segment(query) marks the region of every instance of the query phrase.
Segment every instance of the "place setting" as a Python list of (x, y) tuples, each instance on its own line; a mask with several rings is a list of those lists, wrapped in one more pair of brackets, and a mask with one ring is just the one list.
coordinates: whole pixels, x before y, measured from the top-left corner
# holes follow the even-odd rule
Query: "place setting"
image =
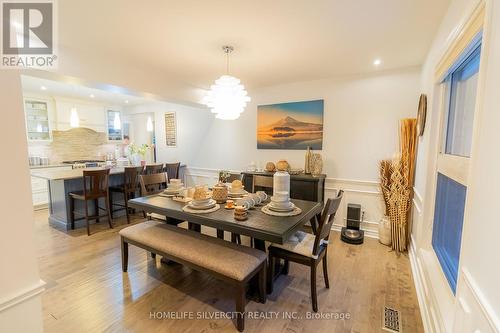
[(238, 199), (243, 197), (247, 195), (248, 193), (244, 188), (243, 183), (239, 180), (235, 180), (232, 182), (227, 184), (228, 191), (227, 194), (228, 198), (234, 199)]
[(217, 211), (221, 207), (214, 198), (213, 200), (211, 193), (207, 191), (206, 186), (197, 186), (195, 188), (192, 200), (186, 205), (181, 209), (185, 212), (198, 214), (209, 213)]
[(182, 179), (170, 179), (170, 181), (167, 185), (167, 187), (161, 194), (161, 196), (172, 197), (176, 196), (177, 195), (182, 191), (185, 189), (184, 185), (181, 180)]

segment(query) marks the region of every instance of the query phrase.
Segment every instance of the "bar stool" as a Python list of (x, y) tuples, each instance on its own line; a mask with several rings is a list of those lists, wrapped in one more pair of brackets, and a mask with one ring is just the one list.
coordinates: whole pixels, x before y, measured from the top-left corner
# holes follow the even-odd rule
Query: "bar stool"
[(167, 173), (168, 179), (169, 182), (171, 178), (172, 179), (177, 179), (179, 178), (180, 162), (176, 163), (166, 163), (164, 168), (164, 172)]
[[(90, 236), (89, 220), (94, 219), (98, 222), (100, 217), (107, 216), (110, 228), (113, 228), (112, 223), (111, 212), (109, 200), (109, 191), (108, 186), (110, 169), (105, 169), (101, 170), (83, 170), (83, 191), (74, 191), (68, 193), (70, 202), (70, 216), (71, 228), (74, 229), (76, 220), (86, 219), (87, 234)], [(85, 217), (83, 218), (75, 219), (75, 213), (81, 214), (75, 211), (75, 200), (79, 200), (84, 201), (85, 211)], [(95, 215), (89, 216), (88, 202), (90, 200), (94, 200)], [(106, 209), (99, 207), (98, 198), (104, 198), (106, 207)], [(99, 209), (106, 210), (106, 215), (99, 215)]]
[[(135, 166), (133, 167), (125, 167), (124, 170), (123, 184), (116, 186), (109, 186), (110, 195), (109, 193), (110, 198), (111, 216), (113, 219), (113, 213), (125, 209), (127, 219), (127, 223), (130, 223), (130, 216), (131, 210), (128, 206), (128, 200), (134, 198), (135, 198), (136, 194), (139, 189), (139, 177), (143, 171), (143, 166)], [(124, 200), (124, 204), (118, 203), (113, 202), (112, 193), (122, 193)], [(118, 209), (113, 209), (113, 206), (117, 206), (121, 208)]]
[(160, 164), (150, 164), (145, 166), (144, 172), (143, 174), (147, 175), (154, 174), (158, 174), (163, 172), (163, 165), (162, 163)]

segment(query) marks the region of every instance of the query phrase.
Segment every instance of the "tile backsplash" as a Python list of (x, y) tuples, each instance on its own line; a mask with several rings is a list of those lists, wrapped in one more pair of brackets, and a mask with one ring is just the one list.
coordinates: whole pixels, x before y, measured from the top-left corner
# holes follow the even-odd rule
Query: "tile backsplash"
[(116, 143), (110, 143), (107, 139), (106, 133), (102, 132), (97, 132), (88, 128), (79, 127), (65, 131), (52, 131), (52, 142), (29, 142), (29, 156), (44, 156), (49, 157), (51, 164), (69, 160), (94, 159), (105, 159), (106, 154), (114, 151)]

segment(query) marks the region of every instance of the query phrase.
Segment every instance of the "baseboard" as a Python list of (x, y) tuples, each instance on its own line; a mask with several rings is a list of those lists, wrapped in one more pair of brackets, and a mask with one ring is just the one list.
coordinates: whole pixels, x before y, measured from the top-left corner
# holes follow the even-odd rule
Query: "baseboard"
[(425, 278), (423, 275), (419, 264), (416, 246), (412, 234), (409, 249), (409, 256), (411, 269), (415, 287), (420, 310), (421, 317), (425, 333), (433, 333), (434, 331), (432, 323), (432, 318), (434, 317), (431, 312), (431, 309), (427, 306), (426, 297), (426, 289), (424, 285), (425, 284), (424, 280)]
[[(361, 227), (361, 230), (363, 230), (365, 236), (370, 238), (379, 239), (378, 232), (376, 232), (372, 230), (368, 230)], [(343, 226), (344, 225), (335, 224), (335, 222), (332, 226), (332, 230), (340, 232)]]
[(43, 280), (39, 280), (39, 282), (31, 286), (26, 288), (19, 291), (13, 295), (5, 297), (0, 300), (0, 312), (10, 308), (26, 301), (42, 293), (45, 289), (46, 284)]

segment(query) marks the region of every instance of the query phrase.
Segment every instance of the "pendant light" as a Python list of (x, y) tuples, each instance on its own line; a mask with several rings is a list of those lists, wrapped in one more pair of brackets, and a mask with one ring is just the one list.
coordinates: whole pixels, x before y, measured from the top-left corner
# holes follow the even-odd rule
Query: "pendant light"
[(70, 127), (74, 128), (79, 127), (79, 118), (76, 107), (72, 107), (70, 112)]
[(153, 132), (153, 124), (151, 116), (148, 116), (146, 127), (147, 132)]
[(217, 119), (232, 120), (237, 119), (244, 110), (250, 99), (244, 87), (236, 77), (229, 75), (229, 59), (230, 53), (235, 49), (231, 46), (223, 46), (222, 48), (226, 56), (226, 74), (217, 79), (205, 96), (202, 102), (210, 108), (212, 113), (215, 113)]
[(119, 112), (115, 112), (114, 118), (113, 127), (115, 130), (120, 130), (121, 128), (121, 122), (119, 114)]

